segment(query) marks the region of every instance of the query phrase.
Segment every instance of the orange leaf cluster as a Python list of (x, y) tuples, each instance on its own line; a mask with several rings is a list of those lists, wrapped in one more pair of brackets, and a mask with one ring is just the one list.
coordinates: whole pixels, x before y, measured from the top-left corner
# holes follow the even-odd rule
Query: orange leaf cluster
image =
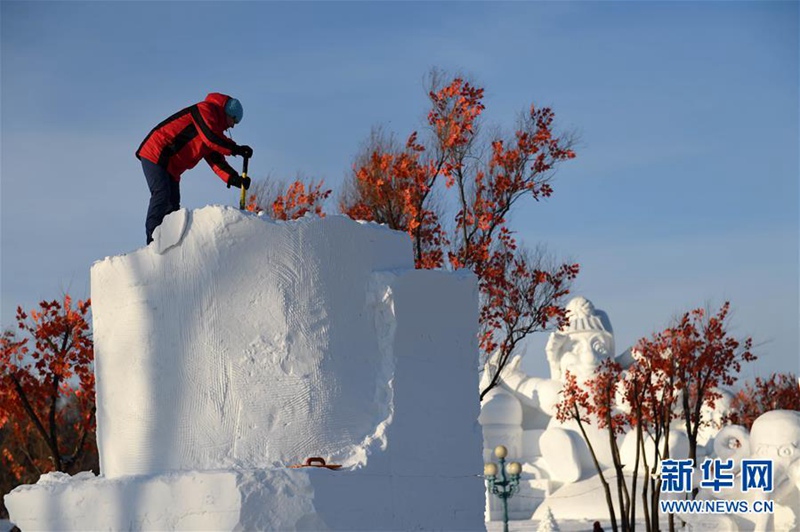
[(323, 204), (333, 191), (328, 189), (323, 190), (324, 181), (306, 183), (298, 179), (288, 186), (286, 190), (278, 193), (273, 198), (268, 194), (251, 193), (248, 198), (246, 210), (250, 212), (259, 213), (266, 211), (270, 213), (273, 219), (280, 220), (294, 220), (302, 217), (309, 213), (313, 213), (320, 217), (324, 217)]
[(480, 88), (474, 87), (460, 78), (455, 78), (449, 85), (437, 91), (431, 91), (428, 95), (433, 106), (428, 115), (428, 122), (432, 126), (441, 147), (447, 150), (451, 150), (467, 144), (474, 132), (476, 120), (484, 109), (482, 101), (484, 90)]
[(591, 422), (590, 416), (594, 413), (592, 403), (588, 391), (577, 381), (577, 377), (568, 370), (564, 377), (564, 383), (560, 393), (562, 397), (561, 401), (556, 405), (556, 416), (557, 420), (563, 423), (572, 420), (587, 424)]
[[(657, 504), (660, 498), (661, 484), (658, 475), (661, 461), (669, 458), (670, 429), (677, 418), (682, 421), (689, 440), (689, 458), (696, 460), (699, 429), (712, 423), (706, 409), (714, 409), (716, 401), (721, 397), (717, 387), (732, 385), (736, 380), (742, 363), (754, 360), (755, 356), (750, 352), (752, 340), (739, 341), (728, 334), (726, 322), (730, 306), (727, 301), (717, 313), (709, 315), (702, 309), (696, 309), (684, 314), (676, 324), (637, 342), (635, 362), (624, 371), (616, 361), (607, 358), (591, 377), (581, 384), (569, 373), (561, 392), (561, 401), (556, 405), (557, 417), (562, 422), (569, 420), (577, 422), (593, 457), (596, 452), (582, 425), (592, 423), (607, 430), (608, 443), (617, 477), (618, 506), (623, 530), (630, 530), (635, 519), (635, 493), (640, 465), (647, 474), (642, 486), (645, 520), (648, 530), (659, 530)], [(622, 464), (617, 438), (628, 426), (635, 429), (637, 447), (634, 464)], [(800, 406), (800, 394), (795, 377), (790, 376), (791, 383), (780, 393), (782, 404)], [(616, 519), (609, 486), (604, 477), (603, 469), (595, 458), (595, 466), (601, 478), (613, 523)], [(658, 452), (653, 459), (645, 450), (646, 439), (653, 443)], [(631, 486), (629, 491), (624, 466), (633, 467)], [(775, 388), (775, 381), (761, 384), (766, 388)], [(755, 412), (767, 406), (760, 404), (749, 409)]]
[(562, 399), (556, 408), (558, 421), (565, 422), (571, 419), (585, 423), (596, 423), (599, 428), (607, 428), (615, 435), (623, 433), (628, 424), (628, 418), (618, 407), (617, 401), (619, 386), (623, 377), (623, 371), (621, 365), (612, 359), (605, 359), (598, 367), (593, 377), (579, 383), (575, 376), (568, 371), (561, 391)]
[(703, 417), (703, 407), (714, 409), (721, 396), (717, 388), (732, 386), (738, 378), (743, 363), (754, 361), (756, 357), (751, 351), (753, 339), (747, 338), (741, 341), (729, 335), (727, 328), (727, 319), (730, 309), (730, 303), (726, 301), (714, 315), (700, 308), (685, 313), (675, 325), (649, 339), (641, 339), (635, 348), (642, 353), (642, 359), (647, 359), (650, 371), (658, 380), (669, 383), (679, 407), (690, 442), (690, 451), (695, 452), (698, 431), (701, 427), (709, 425), (711, 421)]
[(96, 454), (93, 444), (95, 401), (95, 386), (93, 366), (94, 351), (87, 316), (90, 306), (90, 300), (74, 302), (67, 294), (62, 300), (41, 301), (38, 308), (26, 313), (17, 308), (17, 326), (23, 336), (20, 340), (14, 332), (6, 331), (0, 339), (0, 429), (6, 434), (0, 459), (17, 480), (35, 478), (39, 474), (53, 470), (66, 471), (75, 466), (88, 454)]
[[(637, 355), (635, 362), (623, 373), (610, 364), (602, 366), (595, 377), (584, 383), (589, 392), (586, 409), (608, 419), (608, 411), (614, 407), (615, 397), (608, 393), (612, 379), (621, 391), (621, 401), (627, 405), (625, 418), (617, 418), (610, 423), (616, 432), (618, 423), (635, 427), (640, 425), (645, 430), (660, 436), (666, 435), (674, 419), (682, 419), (689, 439), (691, 458), (695, 457), (699, 429), (713, 422), (704, 413), (704, 407), (713, 410), (720, 397), (719, 387), (734, 385), (742, 363), (753, 361), (756, 357), (750, 351), (753, 342), (750, 338), (740, 341), (730, 336), (727, 330), (726, 320), (731, 306), (726, 301), (717, 313), (709, 316), (703, 309), (696, 309), (686, 313), (672, 326), (647, 338), (640, 339), (635, 348)], [(797, 394), (797, 382), (792, 387)], [(565, 412), (574, 405), (567, 404)]]
[(322, 205), (324, 201), (331, 194), (331, 190), (322, 190), (323, 182), (322, 180), (315, 184), (312, 183), (307, 186), (302, 181), (298, 180), (291, 184), (285, 193), (280, 195), (272, 202), (272, 213), (274, 218), (278, 220), (294, 220), (304, 216), (311, 211), (318, 216), (323, 217)]
[[(530, 332), (565, 323), (565, 314), (560, 302), (578, 271), (578, 264), (567, 264), (547, 269), (529, 260), (521, 253), (506, 223), (507, 216), (516, 201), (527, 194), (537, 200), (552, 195), (548, 174), (560, 163), (574, 157), (568, 141), (556, 135), (552, 130), (553, 110), (531, 108), (510, 146), (500, 139), (491, 140), (491, 157), (484, 161), (479, 143), (477, 122), (485, 108), (482, 101), (484, 90), (457, 77), (447, 84), (435, 87), (428, 94), (431, 106), (428, 115), (431, 137), (427, 146), (420, 142), (416, 132), (411, 134), (402, 149), (384, 141), (376, 141), (353, 168), (354, 195), (341, 202), (341, 211), (353, 218), (379, 222), (408, 233), (412, 239), (416, 268), (466, 268), (478, 275), (481, 294), (481, 348), (486, 357), (500, 347), (502, 352), (495, 377), (483, 394), (496, 384), (496, 378), (516, 345)], [(451, 232), (444, 229), (441, 221), (443, 207), (432, 199), (432, 192), (443, 179), (443, 190), (456, 189), (457, 210)]]
[(749, 430), (756, 418), (768, 411), (782, 409), (800, 411), (800, 384), (796, 375), (792, 373), (774, 373), (768, 378), (757, 377), (752, 383), (748, 382), (734, 397), (731, 405), (732, 413), (729, 417), (728, 421), (746, 426)]
[(352, 218), (385, 223), (391, 228), (407, 232), (414, 240), (416, 267), (425, 269), (440, 268), (443, 263), (443, 246), (448, 243), (435, 212), (425, 207), (425, 202), (431, 190), (436, 175), (431, 163), (423, 163), (420, 158), (424, 149), (416, 143), (416, 132), (409, 137), (404, 151), (399, 153), (372, 153), (367, 163), (354, 171), (360, 199), (349, 205), (342, 205), (342, 212)]
[(247, 204), (246, 202), (245, 210), (256, 214), (263, 212), (263, 208), (259, 204), (257, 194), (250, 194), (247, 199)]

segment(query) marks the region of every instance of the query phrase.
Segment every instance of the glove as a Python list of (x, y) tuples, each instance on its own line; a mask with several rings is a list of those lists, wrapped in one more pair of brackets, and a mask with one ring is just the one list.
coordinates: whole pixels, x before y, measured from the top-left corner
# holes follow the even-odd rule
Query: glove
[(233, 174), (228, 178), (227, 187), (241, 188), (242, 187), (246, 190), (248, 190), (251, 183), (251, 177), (246, 177), (242, 178), (239, 174)]
[(246, 145), (236, 145), (232, 151), (233, 156), (241, 156), (245, 158), (249, 158), (253, 156), (253, 152), (252, 148)]

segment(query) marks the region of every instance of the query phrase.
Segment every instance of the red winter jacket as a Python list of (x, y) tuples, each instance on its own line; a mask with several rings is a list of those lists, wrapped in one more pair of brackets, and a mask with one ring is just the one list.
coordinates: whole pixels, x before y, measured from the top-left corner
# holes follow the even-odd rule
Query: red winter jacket
[(224, 135), (224, 130), (228, 127), (226, 114), (224, 108), (230, 97), (219, 93), (210, 93), (203, 101), (179, 111), (157, 125), (145, 138), (136, 153), (137, 158), (143, 158), (165, 168), (173, 179), (179, 183), (182, 172), (194, 167), (202, 157), (220, 177), (227, 183), (230, 176), (238, 173), (225, 161), (224, 156), (232, 154), (232, 150), (236, 145), (232, 140)]

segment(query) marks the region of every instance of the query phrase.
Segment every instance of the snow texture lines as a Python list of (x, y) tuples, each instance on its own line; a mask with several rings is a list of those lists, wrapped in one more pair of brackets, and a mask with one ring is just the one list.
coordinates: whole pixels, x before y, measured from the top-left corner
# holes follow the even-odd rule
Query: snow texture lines
[[(320, 456), (349, 466), (363, 465), (374, 441), (384, 446), (386, 426), (392, 419), (391, 303), (384, 294), (370, 295), (373, 271), (414, 268), (408, 237), (372, 224), (359, 224), (343, 217), (309, 218), (289, 223), (277, 223), (229, 208), (209, 207), (165, 218), (162, 235), (178, 235), (176, 242), (158, 254), (156, 245), (96, 264), (93, 270), (93, 298), (99, 300), (98, 325), (111, 315), (130, 330), (121, 332), (97, 327), (95, 341), (108, 347), (97, 355), (107, 389), (117, 390), (129, 382), (137, 383), (132, 392), (139, 407), (127, 408), (117, 403), (100, 418), (100, 439), (111, 447), (101, 449), (108, 476), (175, 469), (214, 468), (235, 464), (243, 467), (301, 463), (310, 456)], [(127, 353), (120, 352), (119, 337), (128, 337)], [(123, 435), (128, 431), (139, 438), (135, 446)], [(122, 303), (135, 293), (134, 307)]]

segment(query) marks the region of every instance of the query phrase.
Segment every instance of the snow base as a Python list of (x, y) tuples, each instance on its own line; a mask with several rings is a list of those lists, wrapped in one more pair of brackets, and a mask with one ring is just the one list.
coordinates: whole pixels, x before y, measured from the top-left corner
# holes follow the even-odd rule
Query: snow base
[[(73, 477), (62, 473), (44, 474), (36, 485), (19, 487), (6, 496), (5, 501), (15, 523), (23, 530), (312, 530), (319, 528), (313, 508), (313, 492), (307, 474), (283, 470), (227, 471), (185, 472), (162, 475), (108, 479), (84, 472)], [(241, 511), (259, 505), (261, 511)]]
[[(480, 490), (477, 497), (465, 496), (463, 479), (455, 477), (424, 477), (396, 475), (374, 475), (365, 470), (351, 472), (314, 468), (190, 472), (108, 479), (85, 472), (72, 477), (59, 472), (43, 475), (37, 484), (18, 487), (4, 498), (16, 526), (23, 530), (72, 531), (87, 530), (281, 530), (315, 531), (330, 530), (476, 530), (482, 528), (480, 512), (475, 512), (475, 503), (480, 504)], [(472, 484), (481, 485), (477, 477)]]

